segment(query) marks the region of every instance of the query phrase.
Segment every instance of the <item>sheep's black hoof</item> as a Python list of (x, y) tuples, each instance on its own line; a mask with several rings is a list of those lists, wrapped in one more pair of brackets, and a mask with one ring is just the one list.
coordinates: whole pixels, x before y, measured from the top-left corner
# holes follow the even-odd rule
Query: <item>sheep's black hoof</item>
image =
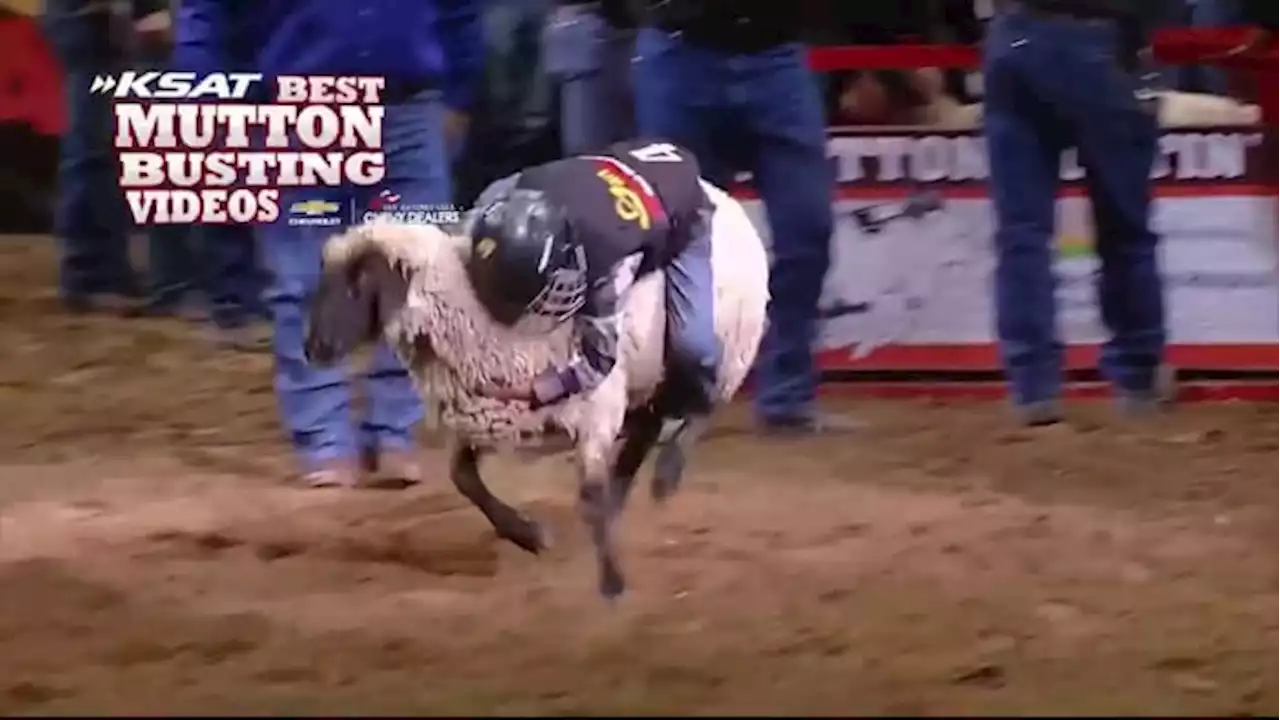
[(602, 569), (600, 580), (599, 590), (602, 597), (609, 601), (615, 601), (622, 596), (625, 591), (625, 580), (619, 569), (613, 565), (609, 565)]
[(512, 522), (505, 523), (506, 527), (500, 530), (498, 534), (500, 538), (508, 541), (525, 551), (537, 556), (551, 547), (550, 536), (539, 524), (518, 514), (514, 514)]
[(674, 443), (668, 443), (662, 447), (655, 461), (654, 473), (650, 489), (653, 500), (660, 503), (665, 501), (678, 492), (681, 485), (685, 468), (685, 454), (682, 448)]

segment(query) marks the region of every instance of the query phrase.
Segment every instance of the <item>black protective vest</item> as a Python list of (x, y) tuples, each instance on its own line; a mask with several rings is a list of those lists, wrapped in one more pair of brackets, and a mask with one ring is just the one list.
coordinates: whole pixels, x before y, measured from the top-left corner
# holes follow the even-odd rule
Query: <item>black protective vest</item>
[(608, 272), (625, 257), (640, 252), (646, 256), (645, 269), (652, 269), (682, 250), (693, 232), (699, 232), (710, 207), (700, 184), (700, 172), (696, 159), (685, 149), (665, 141), (632, 140), (615, 144), (599, 154), (574, 156), (526, 170), (518, 180), (518, 187), (538, 189), (564, 208), (576, 240), (582, 244), (587, 254), (589, 272), (595, 279)]

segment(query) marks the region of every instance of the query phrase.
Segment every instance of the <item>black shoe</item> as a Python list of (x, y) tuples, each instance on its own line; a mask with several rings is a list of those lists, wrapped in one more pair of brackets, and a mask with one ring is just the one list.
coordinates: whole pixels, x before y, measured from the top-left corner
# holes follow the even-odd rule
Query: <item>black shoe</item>
[(62, 302), (64, 309), (69, 313), (75, 315), (83, 315), (93, 313), (102, 313), (113, 314), (129, 317), (137, 313), (138, 307), (125, 297), (113, 294), (103, 293), (75, 293), (63, 295)]
[(785, 415), (760, 418), (756, 424), (761, 434), (777, 437), (803, 437), (822, 434), (836, 434), (853, 432), (865, 428), (865, 423), (855, 418), (840, 415), (812, 413), (801, 415)]
[(207, 320), (207, 314), (200, 309), (185, 302), (162, 302), (150, 301), (134, 307), (127, 313), (129, 317), (162, 318), (172, 318), (196, 322)]
[(91, 284), (92, 294), (96, 296), (108, 296), (123, 300), (140, 301), (148, 298), (148, 293), (144, 284), (133, 270), (128, 270), (114, 280), (102, 281), (96, 281)]
[(1061, 405), (1057, 399), (1051, 399), (1020, 404), (1015, 406), (1015, 413), (1018, 423), (1026, 427), (1045, 427), (1058, 424), (1063, 421), (1064, 417)]
[(145, 298), (147, 294), (142, 283), (137, 279), (136, 275), (131, 273), (108, 290), (108, 293), (127, 300), (140, 300)]
[(91, 313), (94, 309), (94, 304), (92, 296), (86, 293), (73, 293), (62, 296), (62, 304), (66, 312), (73, 315), (83, 315)]
[(1117, 396), (1117, 407), (1122, 415), (1134, 418), (1143, 418), (1155, 415), (1165, 410), (1176, 401), (1178, 389), (1177, 369), (1165, 363), (1157, 367), (1151, 388), (1141, 391), (1119, 390)]

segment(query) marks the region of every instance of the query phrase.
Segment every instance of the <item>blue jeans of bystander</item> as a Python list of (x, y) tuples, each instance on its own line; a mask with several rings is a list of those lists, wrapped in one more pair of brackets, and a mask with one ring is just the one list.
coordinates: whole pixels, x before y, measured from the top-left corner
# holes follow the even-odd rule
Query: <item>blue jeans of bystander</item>
[[(318, 283), (323, 244), (337, 227), (292, 227), (287, 224), (288, 208), (295, 202), (317, 199), (317, 192), (292, 191), (281, 194), (284, 215), (278, 223), (260, 228), (261, 254), (271, 277), (267, 297), (274, 321), (275, 385), (284, 421), (294, 446), (304, 462), (313, 467), (333, 461), (353, 461), (361, 451), (385, 452), (409, 449), (412, 429), (423, 417), (423, 408), (406, 372), (389, 347), (379, 343), (365, 377), (366, 411), (356, 430), (352, 424), (348, 378), (345, 368), (319, 368), (308, 363), (304, 354), (305, 303)], [(406, 102), (388, 106), (383, 127), (387, 172), (384, 186), (372, 188), (346, 188), (332, 200), (364, 207), (374, 194), (385, 188), (397, 193), (405, 204), (436, 204), (450, 202), (449, 164), (443, 129), (443, 106), (435, 92), (425, 92)]]
[(641, 134), (675, 140), (695, 152), (706, 178), (724, 187), (731, 183), (735, 171), (750, 170), (767, 211), (772, 244), (770, 324), (757, 368), (757, 413), (766, 423), (788, 424), (810, 418), (818, 380), (812, 350), (817, 328), (818, 301), (830, 262), (831, 200), (834, 176), (826, 157), (825, 123), (818, 88), (801, 45), (789, 44), (750, 54), (732, 54), (691, 44), (658, 29), (643, 29), (637, 37), (635, 70), (636, 116)]
[(1102, 349), (1101, 363), (1104, 374), (1125, 394), (1151, 394), (1165, 342), (1163, 290), (1157, 259), (1157, 237), (1148, 226), (1151, 195), (1149, 177), (1158, 138), (1154, 110), (1139, 102), (1137, 79), (1122, 70), (1116, 58), (1116, 27), (1016, 13), (998, 16), (988, 31), (984, 54), (985, 111), (984, 126), (991, 167), (990, 186), (997, 218), (995, 292), (997, 334), (1014, 401), (1023, 407), (1055, 400), (1061, 389), (1062, 347), (1055, 325), (1055, 279), (1053, 273), (1056, 198), (1062, 151), (1075, 145), (1087, 174), (1096, 231), (1095, 251), (1100, 261), (1098, 291), (1102, 320), (1112, 335)]

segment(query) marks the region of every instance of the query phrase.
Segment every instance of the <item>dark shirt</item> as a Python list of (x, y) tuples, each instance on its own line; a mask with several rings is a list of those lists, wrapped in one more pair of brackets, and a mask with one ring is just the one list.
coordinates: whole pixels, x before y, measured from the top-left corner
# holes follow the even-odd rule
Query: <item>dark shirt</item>
[(1111, 20), (1115, 22), (1119, 31), (1117, 57), (1126, 70), (1139, 71), (1139, 55), (1141, 50), (1148, 46), (1153, 14), (1164, 0), (1014, 0), (1013, 5), (1019, 4), (1032, 9), (1076, 18)]
[(620, 29), (634, 29), (637, 25), (639, 10), (639, 0), (558, 0), (559, 5), (589, 5), (597, 7), (600, 15), (613, 27)]
[[(814, 4), (809, 0), (758, 0), (752, 3), (741, 0), (643, 0), (642, 20), (647, 24), (670, 31), (679, 31), (686, 41), (724, 51), (746, 53), (763, 51), (779, 45), (808, 39), (814, 18)], [(851, 3), (859, 0), (844, 0)]]
[(289, 74), (357, 75), (380, 76), (388, 79), (384, 100), (427, 86), (439, 87), (448, 106), (469, 111), (483, 70), (484, 50), (479, 0), (210, 0), (181, 0), (176, 11), (174, 67), (202, 73), (224, 69), (238, 60), (251, 59), (251, 69), (268, 75)]
[(1084, 18), (1099, 18), (1122, 19), (1136, 17), (1140, 11), (1139, 4), (1143, 0), (1017, 0), (1021, 5), (1045, 11)]
[(1272, 32), (1277, 30), (1277, 3), (1266, 0), (1244, 0), (1242, 9), (1245, 23), (1259, 26)]

